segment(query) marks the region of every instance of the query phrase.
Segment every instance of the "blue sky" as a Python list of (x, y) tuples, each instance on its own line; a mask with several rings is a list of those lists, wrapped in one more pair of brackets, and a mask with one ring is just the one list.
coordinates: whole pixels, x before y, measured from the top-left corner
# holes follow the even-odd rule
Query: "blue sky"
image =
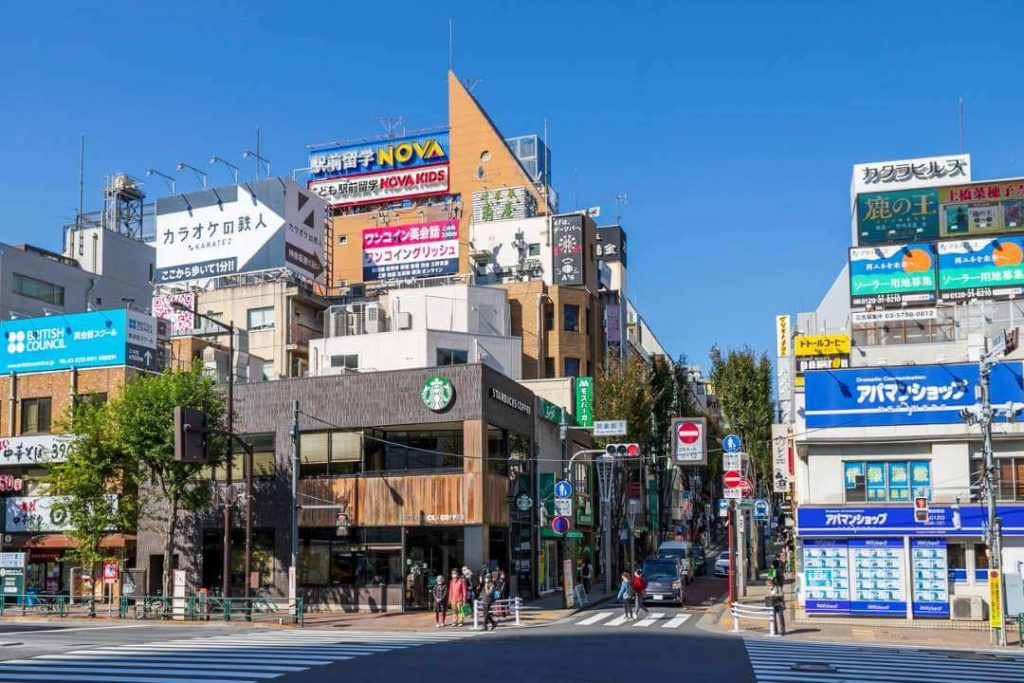
[[(115, 170), (141, 176), (149, 166), (171, 173), (180, 159), (205, 168), (212, 153), (239, 162), (261, 126), (263, 151), (279, 174), (305, 165), (305, 144), (378, 134), (380, 117), (401, 115), (410, 129), (445, 123), (449, 16), (455, 20), (455, 68), (460, 77), (484, 79), (474, 91), (506, 136), (541, 131), (547, 117), (555, 183), (565, 209), (573, 209), (573, 168), (579, 208), (600, 204), (610, 220), (616, 194), (629, 193), (621, 219), (630, 236), (630, 293), (669, 351), (705, 363), (710, 344), (773, 349), (773, 315), (813, 308), (840, 268), (849, 242), (849, 177), (854, 162), (949, 153), (957, 150), (957, 97), (966, 99), (966, 140), (976, 179), (1024, 175), (1024, 138), (1021, 133), (1024, 4), (1003, 2), (933, 2), (816, 2), (642, 3), (600, 2), (176, 3), (19, 3), (7, 8), (0, 30), (0, 62), (5, 65), (0, 113), (0, 240), (60, 248), (60, 227), (73, 217), (78, 198), (78, 135), (86, 135), (86, 208), (99, 208), (102, 177)], [(211, 181), (229, 182), (226, 169), (210, 167)], [(195, 189), (196, 179), (180, 173), (179, 190)], [(167, 190), (155, 177), (148, 184), (152, 198)]]

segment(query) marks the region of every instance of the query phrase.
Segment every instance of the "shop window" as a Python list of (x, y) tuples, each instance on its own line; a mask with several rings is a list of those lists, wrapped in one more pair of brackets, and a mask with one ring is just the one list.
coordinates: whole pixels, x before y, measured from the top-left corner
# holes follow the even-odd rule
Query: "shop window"
[(570, 332), (579, 332), (579, 317), (580, 307), (577, 305), (567, 304), (563, 304), (563, 331)]
[(485, 470), (492, 474), (507, 476), (509, 469), (509, 434), (507, 430), (492, 427), (488, 428), (487, 459)]
[(362, 471), (362, 433), (343, 430), (331, 432), (309, 432), (300, 434), (299, 450), (300, 454), (300, 476), (306, 477), (310, 476), (345, 475), (357, 474)]
[(404, 471), (450, 469), (462, 469), (463, 439), (461, 430), (438, 430), (436, 431), (400, 431), (374, 432), (366, 438), (377, 445), (368, 446), (367, 467), (368, 471)]
[(252, 331), (270, 330), (274, 328), (274, 307), (262, 307), (258, 308), (248, 309), (247, 314), (247, 330)]
[(48, 397), (43, 398), (22, 399), (21, 422), (21, 434), (48, 433), (51, 428), (52, 399)]
[(438, 348), (436, 351), (436, 365), (440, 366), (444, 366), (464, 364), (468, 363), (468, 350), (444, 348)]
[(949, 543), (947, 546), (947, 556), (948, 568), (950, 576), (954, 581), (965, 582), (967, 578), (966, 545), (962, 543)]
[(568, 357), (564, 357), (564, 370), (563, 377), (580, 377), (580, 358)]
[(901, 461), (864, 461), (844, 462), (844, 486), (846, 502), (907, 502), (918, 496), (931, 497), (930, 461)]
[(19, 295), (38, 300), (53, 305), (64, 306), (64, 287), (14, 272), (13, 279), (14, 292)]
[(988, 546), (984, 543), (974, 543), (974, 551), (975, 581), (987, 580), (988, 576), (989, 563)]
[[(299, 582), (303, 587), (354, 586), (366, 587), (398, 584), (401, 579), (401, 549), (392, 545), (401, 543), (400, 530), (388, 527), (370, 528), (351, 528), (349, 537), (337, 538), (335, 527), (323, 528), (305, 528), (300, 530), (300, 563)], [(393, 547), (372, 547), (376, 543), (385, 543)]]

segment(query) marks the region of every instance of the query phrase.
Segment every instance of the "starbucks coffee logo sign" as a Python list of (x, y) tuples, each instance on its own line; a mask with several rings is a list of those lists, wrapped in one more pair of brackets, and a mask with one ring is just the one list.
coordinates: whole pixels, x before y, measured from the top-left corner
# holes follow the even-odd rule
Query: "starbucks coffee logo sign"
[(443, 410), (449, 406), (454, 396), (454, 388), (450, 380), (443, 376), (435, 375), (426, 379), (421, 388), (421, 399), (426, 407), (433, 411), (438, 412)]

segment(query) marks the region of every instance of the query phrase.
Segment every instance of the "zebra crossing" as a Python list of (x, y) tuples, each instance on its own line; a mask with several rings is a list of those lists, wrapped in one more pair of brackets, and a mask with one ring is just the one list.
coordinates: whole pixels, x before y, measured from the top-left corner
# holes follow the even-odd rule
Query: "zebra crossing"
[(670, 616), (664, 612), (654, 612), (644, 613), (644, 617), (634, 620), (627, 619), (621, 611), (605, 611), (597, 612), (580, 620), (573, 622), (572, 626), (594, 626), (647, 628), (655, 626), (672, 629), (678, 628), (688, 621), (692, 615), (688, 613), (678, 613)]
[(472, 632), (435, 634), (362, 631), (340, 632), (312, 631), (269, 631), (100, 647), (22, 659), (0, 660), (0, 681), (43, 681), (57, 683), (256, 683), (343, 661), (393, 651), (474, 637)]
[(947, 683), (982, 680), (993, 683), (1018, 683), (1024, 679), (1024, 655), (1013, 653), (995, 653), (899, 647), (880, 647), (766, 639), (745, 638), (744, 642), (757, 683), (838, 683), (899, 681), (903, 683)]

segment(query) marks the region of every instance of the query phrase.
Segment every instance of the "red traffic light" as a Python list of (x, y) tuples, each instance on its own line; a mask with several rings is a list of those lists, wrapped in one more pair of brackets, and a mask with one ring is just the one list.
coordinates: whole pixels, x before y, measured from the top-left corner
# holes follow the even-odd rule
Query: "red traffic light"
[(616, 457), (638, 457), (640, 453), (639, 444), (637, 443), (615, 443), (606, 446), (606, 453), (611, 456)]

